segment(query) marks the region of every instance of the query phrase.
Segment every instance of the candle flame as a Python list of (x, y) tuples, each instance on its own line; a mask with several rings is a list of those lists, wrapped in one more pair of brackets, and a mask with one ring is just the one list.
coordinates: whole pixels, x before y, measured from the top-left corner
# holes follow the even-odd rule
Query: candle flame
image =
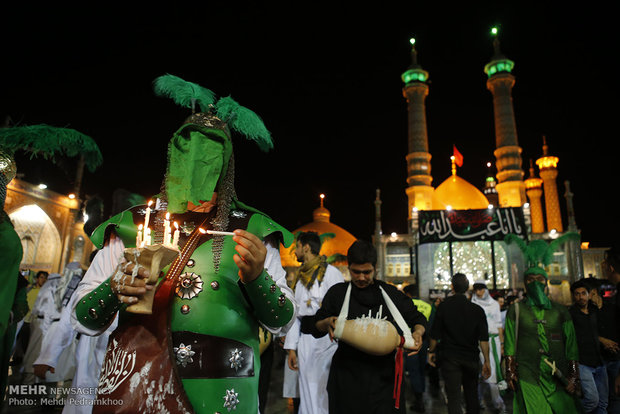
[(138, 228), (140, 230), (144, 229), (143, 228), (143, 224), (140, 224)]
[(149, 200), (147, 205), (148, 205), (149, 208), (153, 202), (152, 200)]
[(179, 224), (176, 222), (174, 222), (174, 225), (176, 229), (179, 229)]
[(199, 230), (202, 234), (206, 234), (206, 230), (202, 229), (204, 228), (199, 228)]
[(166, 220), (169, 220), (170, 216), (170, 214), (168, 211), (166, 214)]

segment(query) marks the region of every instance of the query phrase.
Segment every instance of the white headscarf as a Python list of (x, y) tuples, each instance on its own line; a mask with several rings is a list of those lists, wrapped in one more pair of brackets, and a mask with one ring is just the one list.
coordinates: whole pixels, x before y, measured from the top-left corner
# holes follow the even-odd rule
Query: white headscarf
[(473, 286), (480, 284), (485, 286), (484, 291), (482, 298), (478, 297), (474, 292), (471, 301), (477, 304), (485, 309), (490, 308), (499, 307), (499, 303), (494, 299), (490, 295), (489, 291), (484, 281), (476, 281)]

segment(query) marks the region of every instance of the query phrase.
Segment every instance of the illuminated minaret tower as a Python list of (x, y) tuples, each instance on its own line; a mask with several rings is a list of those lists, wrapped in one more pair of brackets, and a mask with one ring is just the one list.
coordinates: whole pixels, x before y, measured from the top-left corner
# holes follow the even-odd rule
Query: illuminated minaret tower
[(411, 221), (413, 207), (419, 210), (428, 210), (432, 208), (432, 196), (433, 192), (430, 160), (431, 156), (428, 150), (428, 139), (425, 108), (425, 99), (429, 92), (428, 80), (429, 74), (417, 63), (417, 52), (415, 48), (415, 39), (411, 39), (412, 49), (412, 65), (402, 74), (401, 78), (404, 83), (403, 94), (407, 101), (408, 113), (408, 154), (406, 158), (407, 162), (407, 179), (408, 187), (406, 191), (408, 198), (408, 216)]
[(494, 153), (496, 159), (499, 201), (501, 207), (521, 207), (526, 201), (525, 186), (523, 180), (523, 176), (521, 155), (522, 149), (519, 147), (511, 92), (515, 82), (515, 78), (511, 73), (514, 66), (514, 62), (506, 58), (500, 51), (497, 35), (497, 28), (493, 28), (492, 32), (494, 36), (494, 55), (491, 61), (485, 66), (484, 71), (488, 76), (487, 87), (493, 95), (494, 118), (496, 141), (496, 149)]
[(540, 175), (543, 181), (544, 187), (547, 226), (548, 232), (554, 229), (558, 232), (563, 232), (562, 218), (560, 208), (556, 179), (558, 174), (557, 165), (560, 158), (548, 155), (548, 148), (545, 135), (543, 138), (543, 156), (535, 161), (540, 171)]
[(541, 199), (543, 192), (542, 185), (543, 187), (543, 180), (537, 177), (535, 171), (533, 162), (530, 158), (529, 178), (525, 182), (527, 195), (529, 199), (532, 228), (532, 233), (545, 233), (543, 212)]

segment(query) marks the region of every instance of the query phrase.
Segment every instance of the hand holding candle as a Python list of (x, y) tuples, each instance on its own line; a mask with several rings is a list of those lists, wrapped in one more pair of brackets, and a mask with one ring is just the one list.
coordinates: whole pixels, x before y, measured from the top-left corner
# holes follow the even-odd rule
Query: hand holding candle
[(242, 282), (247, 284), (256, 279), (264, 270), (264, 264), (267, 251), (262, 241), (256, 235), (244, 230), (238, 229), (234, 231), (233, 241), (238, 244), (235, 246), (236, 254), (232, 257), (239, 270), (239, 276)]

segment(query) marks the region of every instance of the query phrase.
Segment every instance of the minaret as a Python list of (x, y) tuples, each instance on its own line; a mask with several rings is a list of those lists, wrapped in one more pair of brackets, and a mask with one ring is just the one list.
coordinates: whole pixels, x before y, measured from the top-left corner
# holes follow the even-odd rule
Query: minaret
[(407, 179), (408, 187), (406, 191), (408, 198), (408, 216), (411, 221), (414, 206), (419, 210), (428, 210), (432, 208), (432, 194), (434, 189), (431, 185), (432, 180), (430, 163), (431, 155), (428, 151), (428, 140), (425, 104), (425, 99), (429, 92), (428, 80), (429, 74), (417, 63), (417, 52), (415, 48), (415, 39), (411, 39), (412, 49), (412, 65), (402, 74), (401, 78), (404, 83), (403, 94), (407, 101), (408, 113), (408, 154), (406, 158), (407, 162)]
[(494, 153), (496, 159), (499, 201), (501, 207), (520, 207), (526, 202), (525, 187), (523, 180), (523, 176), (521, 155), (522, 149), (519, 147), (511, 92), (515, 82), (515, 78), (511, 73), (514, 66), (514, 62), (504, 57), (500, 51), (496, 27), (491, 31), (495, 37), (494, 42), (494, 55), (491, 61), (485, 66), (484, 71), (488, 76), (487, 87), (493, 95), (494, 118), (496, 141), (496, 149)]
[(377, 252), (377, 262), (376, 269), (378, 269), (378, 273), (377, 277), (380, 281), (384, 279), (385, 270), (383, 265), (384, 261), (384, 247), (382, 235), (381, 212), (381, 206), (382, 202), (380, 198), (380, 189), (376, 189), (375, 210), (375, 225), (374, 240), (375, 248)]
[(530, 211), (532, 226), (532, 233), (545, 233), (543, 212), (541, 199), (543, 192), (542, 185), (543, 187), (543, 180), (537, 177), (535, 171), (533, 162), (530, 158), (529, 178), (525, 180), (526, 190), (530, 205)]
[(495, 178), (491, 170), (492, 165), (489, 161), (487, 164), (487, 176), (485, 180), (485, 185), (483, 189), (483, 193), (486, 197), (490, 204), (496, 207), (499, 207), (499, 199), (496, 187), (497, 183), (496, 184)]
[(557, 167), (559, 160), (557, 157), (548, 155), (548, 148), (545, 135), (543, 138), (543, 156), (535, 161), (540, 171), (540, 175), (543, 180), (544, 186), (545, 204), (546, 210), (547, 228), (549, 232), (554, 229), (558, 232), (563, 233), (563, 228), (556, 179), (558, 174)]
[(578, 230), (575, 218), (573, 199), (574, 194), (571, 191), (570, 187), (570, 183), (567, 179), (564, 183), (565, 185), (565, 192), (564, 196), (566, 200), (567, 208), (568, 227), (568, 231), (577, 232)]

